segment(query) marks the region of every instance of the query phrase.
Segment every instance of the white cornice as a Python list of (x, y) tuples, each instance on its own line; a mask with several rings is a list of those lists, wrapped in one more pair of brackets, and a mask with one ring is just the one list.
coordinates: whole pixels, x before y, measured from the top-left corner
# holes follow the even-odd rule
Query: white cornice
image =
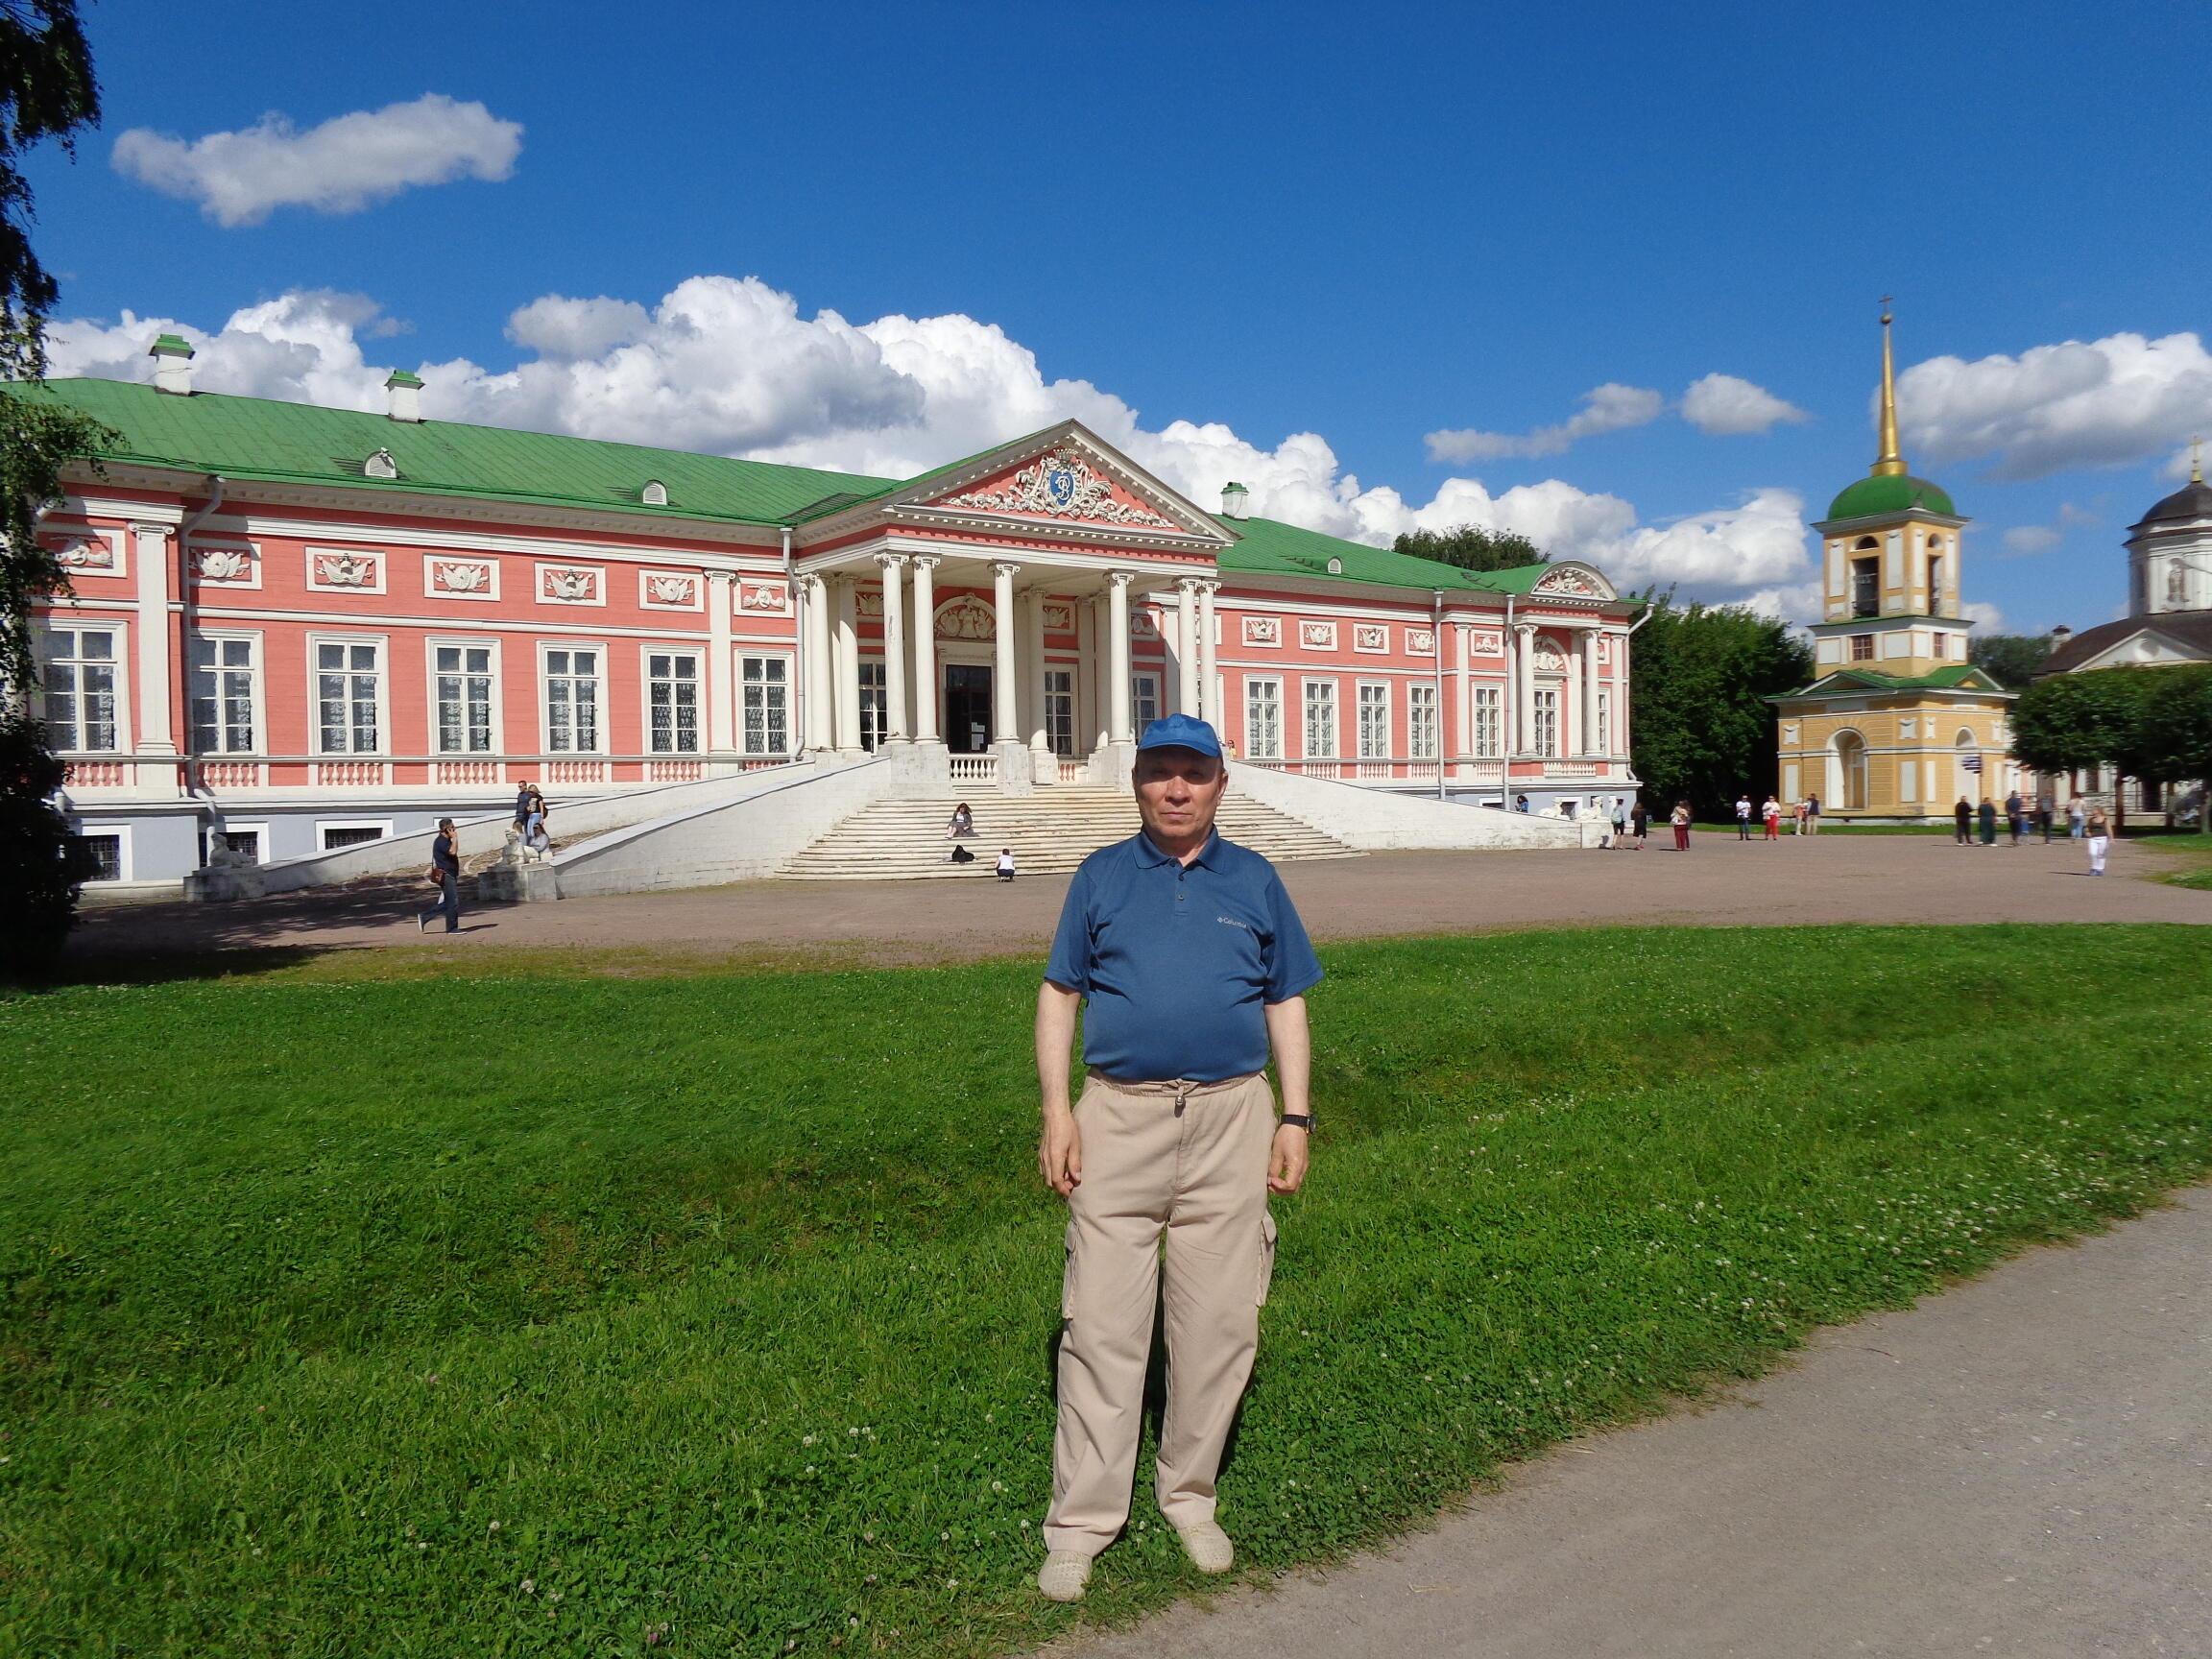
[(660, 566), (676, 565), (741, 575), (781, 575), (781, 554), (765, 549), (750, 560), (740, 553), (705, 553), (690, 547), (640, 548), (567, 539), (481, 531), (403, 528), (268, 517), (255, 514), (218, 514), (201, 527), (210, 533), (261, 537), (286, 537), (316, 541), (447, 551), (500, 553), (553, 559), (578, 559)]

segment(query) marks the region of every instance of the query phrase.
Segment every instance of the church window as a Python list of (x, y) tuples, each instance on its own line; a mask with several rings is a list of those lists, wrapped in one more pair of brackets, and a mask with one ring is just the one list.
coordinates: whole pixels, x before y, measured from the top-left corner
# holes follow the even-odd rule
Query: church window
[(1950, 654), (1950, 637), (1947, 633), (1938, 631), (1932, 635), (1932, 654), (1938, 661), (1947, 660)]
[(1872, 661), (1875, 655), (1875, 637), (1870, 634), (1850, 636), (1850, 657), (1853, 661)]
[(1879, 558), (1870, 557), (1854, 559), (1851, 565), (1852, 610), (1855, 616), (1864, 617), (1879, 614)]

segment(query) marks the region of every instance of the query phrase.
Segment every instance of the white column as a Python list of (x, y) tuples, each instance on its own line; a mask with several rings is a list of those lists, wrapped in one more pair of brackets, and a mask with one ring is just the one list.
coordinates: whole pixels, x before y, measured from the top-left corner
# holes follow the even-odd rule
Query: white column
[(902, 743), (910, 740), (903, 582), (904, 555), (885, 554), (876, 557), (881, 575), (883, 642), (886, 682), (886, 735), (889, 741)]
[(1514, 630), (1514, 688), (1515, 717), (1510, 751), (1515, 754), (1527, 754), (1533, 747), (1534, 628), (1532, 624), (1517, 624)]
[(1109, 740), (1114, 743), (1133, 743), (1131, 699), (1132, 695), (1128, 602), (1128, 587), (1134, 578), (1132, 573), (1118, 571), (1109, 573), (1108, 675), (1111, 720)]
[[(171, 726), (175, 702), (174, 664), (170, 632), (170, 613), (175, 576), (171, 540), (176, 526), (150, 522), (132, 523), (135, 597), (133, 658), (136, 712), (132, 747), (139, 754), (172, 756), (179, 753)], [(140, 781), (151, 784), (161, 774), (149, 767)], [(386, 732), (384, 746), (388, 753), (401, 747)], [(178, 780), (171, 776), (160, 781), (174, 788)]]
[(805, 747), (810, 750), (825, 750), (834, 746), (832, 636), (830, 595), (827, 581), (817, 575), (802, 578), (805, 595), (806, 668)]
[(836, 747), (845, 752), (858, 752), (862, 746), (859, 697), (859, 657), (856, 619), (855, 577), (841, 575), (831, 578), (834, 602)]
[(1026, 613), (1023, 643), (1030, 660), (1024, 679), (1032, 704), (1027, 717), (1028, 744), (1041, 764), (1036, 776), (1043, 780), (1051, 777), (1049, 733), (1046, 716), (1045, 594), (1033, 591), (1025, 596)]
[(1610, 739), (1611, 750), (1616, 755), (1626, 757), (1629, 753), (1630, 733), (1629, 728), (1630, 713), (1629, 676), (1630, 637), (1628, 630), (1617, 630), (1615, 634), (1615, 647), (1613, 657), (1613, 700)]
[(1219, 730), (1222, 714), (1217, 664), (1215, 596), (1221, 584), (1208, 580), (1198, 585), (1198, 637), (1199, 715)]
[(1012, 583), (1021, 566), (1000, 561), (992, 565), (995, 580), (994, 600), (995, 667), (993, 726), (992, 742), (1019, 741), (1016, 703), (1016, 626)]
[(1567, 659), (1566, 677), (1561, 688), (1559, 718), (1560, 754), (1563, 757), (1581, 755), (1587, 746), (1584, 733), (1579, 729), (1585, 665), (1581, 633), (1577, 629), (1571, 638)]
[(1472, 695), (1470, 665), (1470, 624), (1463, 622), (1450, 623), (1455, 636), (1454, 655), (1455, 685), (1453, 703), (1455, 717), (1453, 753), (1458, 756), (1473, 756)]
[(914, 733), (918, 742), (937, 742), (938, 687), (934, 639), (934, 610), (933, 572), (940, 560), (925, 555), (912, 558), (914, 593)]
[(1578, 654), (1582, 666), (1583, 708), (1582, 751), (1585, 755), (1600, 754), (1599, 742), (1599, 701), (1602, 681), (1598, 647), (1602, 631), (1595, 626), (1580, 633)]
[(1173, 711), (1194, 716), (1198, 715), (1196, 644), (1196, 581), (1190, 577), (1177, 580), (1179, 602), (1178, 609)]
[(1101, 610), (1095, 597), (1082, 599), (1076, 613), (1079, 656), (1077, 685), (1078, 732), (1090, 734), (1091, 741), (1083, 746), (1086, 752), (1095, 752), (1107, 739), (1107, 718), (1099, 643)]
[(706, 599), (709, 614), (709, 641), (705, 684), (708, 702), (708, 745), (710, 754), (729, 755), (735, 753), (735, 697), (733, 679), (733, 577), (731, 571), (709, 570), (706, 577)]

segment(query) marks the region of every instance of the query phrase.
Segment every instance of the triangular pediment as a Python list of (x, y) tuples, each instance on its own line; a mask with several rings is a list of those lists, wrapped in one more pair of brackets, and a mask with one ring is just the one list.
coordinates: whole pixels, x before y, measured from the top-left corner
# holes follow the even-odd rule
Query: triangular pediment
[(1537, 579), (1530, 589), (1530, 597), (1562, 598), (1610, 602), (1619, 599), (1617, 590), (1596, 566), (1577, 561), (1559, 561), (1551, 565), (1544, 575)]
[(990, 520), (999, 527), (1037, 533), (1070, 534), (1086, 539), (1166, 540), (1214, 547), (1228, 545), (1234, 539), (1198, 507), (1071, 421), (913, 480), (886, 497), (881, 505), (893, 515), (919, 519)]
[(2080, 672), (2121, 666), (2147, 666), (2207, 661), (2204, 650), (2149, 622), (2069, 671)]

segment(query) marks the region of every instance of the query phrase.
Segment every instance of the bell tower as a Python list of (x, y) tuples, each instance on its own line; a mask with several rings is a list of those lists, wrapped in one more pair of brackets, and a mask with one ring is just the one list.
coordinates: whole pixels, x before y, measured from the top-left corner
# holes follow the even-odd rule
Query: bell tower
[(1899, 448), (1891, 316), (1887, 296), (1883, 301), (1879, 451), (1867, 475), (1840, 492), (1815, 529), (1822, 537), (1823, 619), (1812, 626), (1818, 667), (1824, 672), (1853, 666), (1900, 677), (1914, 677), (1967, 661), (1968, 622), (1960, 616), (1961, 530), (1967, 522), (1939, 485), (1911, 475)]

